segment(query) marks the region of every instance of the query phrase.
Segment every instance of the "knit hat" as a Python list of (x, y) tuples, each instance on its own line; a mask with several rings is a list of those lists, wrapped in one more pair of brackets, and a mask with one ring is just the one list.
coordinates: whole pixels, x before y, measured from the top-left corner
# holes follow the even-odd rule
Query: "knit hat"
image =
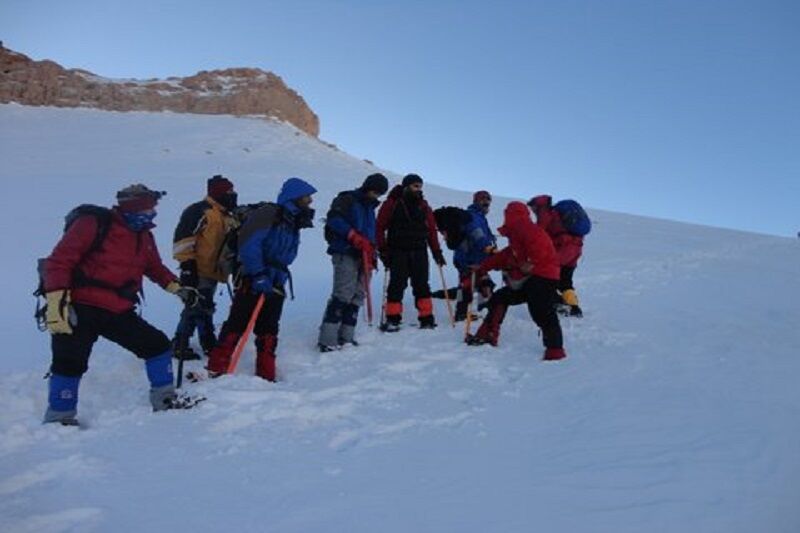
[(119, 190), (116, 194), (117, 204), (120, 211), (135, 213), (149, 210), (154, 208), (161, 197), (167, 194), (165, 191), (154, 191), (142, 184), (134, 184)]
[(487, 191), (481, 190), (474, 193), (473, 198), (473, 203), (477, 204), (481, 202), (486, 201), (491, 202), (492, 198), (491, 194)]
[(422, 178), (416, 174), (407, 174), (402, 181), (402, 187), (406, 187), (412, 184), (417, 183), (422, 184), (423, 182)]
[(233, 190), (234, 186), (231, 181), (221, 175), (216, 175), (207, 180), (207, 195), (217, 200)]
[(368, 176), (364, 181), (361, 188), (365, 191), (373, 191), (377, 192), (379, 196), (385, 194), (388, 190), (388, 181), (386, 177), (380, 173), (376, 173)]
[(548, 208), (552, 206), (552, 197), (548, 195), (539, 195), (530, 199), (527, 204), (531, 209), (536, 210), (541, 207), (548, 207)]

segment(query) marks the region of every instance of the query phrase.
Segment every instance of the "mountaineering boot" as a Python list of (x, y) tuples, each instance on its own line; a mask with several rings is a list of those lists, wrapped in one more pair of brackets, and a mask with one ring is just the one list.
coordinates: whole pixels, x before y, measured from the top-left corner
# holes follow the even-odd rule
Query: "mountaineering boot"
[(342, 321), (337, 333), (337, 344), (340, 346), (347, 344), (357, 345), (358, 344), (354, 339), (355, 331), (357, 323), (359, 310), (359, 306), (354, 304), (347, 304), (343, 310)]
[(386, 318), (386, 322), (381, 325), (381, 330), (385, 332), (396, 332), (400, 330), (402, 318), (403, 306), (401, 302), (392, 302), (388, 301), (385, 308)]
[(327, 303), (322, 323), (319, 330), (318, 342), (318, 346), (323, 346), (332, 347), (336, 344), (339, 330), (340, 330), (344, 311), (346, 304), (340, 300), (332, 297)]
[(506, 304), (496, 304), (489, 312), (476, 333), (466, 337), (465, 342), (470, 345), (477, 345), (490, 344), (495, 347), (498, 345), (499, 339), (500, 326), (505, 316), (507, 308)]
[(189, 337), (182, 334), (177, 334), (172, 342), (173, 355), (176, 359), (186, 361), (202, 359), (189, 345)]
[(220, 337), (216, 346), (210, 350), (207, 368), (210, 377), (216, 377), (226, 373), (230, 364), (233, 352), (240, 337), (240, 333), (230, 332)]
[(276, 335), (270, 334), (257, 336), (256, 341), (257, 352), (255, 372), (257, 376), (272, 382), (276, 382), (276, 356), (275, 352), (278, 340)]
[(419, 329), (435, 329), (437, 326), (435, 319), (433, 315), (429, 315), (427, 316), (419, 318)]
[(553, 361), (562, 359), (566, 357), (566, 351), (562, 348), (546, 348), (542, 359), (546, 361)]
[(318, 343), (317, 347), (320, 353), (327, 353), (335, 351), (337, 351), (339, 347), (337, 346), (331, 346), (320, 343)]
[(562, 294), (562, 300), (565, 306), (569, 306), (568, 307), (565, 314), (569, 316), (582, 317), (582, 311), (580, 307), (577, 295), (574, 289), (567, 289)]
[(157, 412), (171, 410), (177, 410), (190, 409), (206, 399), (204, 396), (192, 396), (186, 393), (177, 393), (173, 385), (169, 384), (164, 386), (151, 388), (149, 398), (152, 406), (153, 412)]
[(430, 297), (416, 299), (416, 307), (418, 311), (419, 329), (432, 329), (436, 328), (436, 325), (434, 317), (432, 313), (432, 301)]
[(44, 416), (43, 423), (59, 423), (66, 426), (74, 426), (79, 424), (76, 418), (77, 412), (78, 390), (81, 377), (71, 377), (55, 374), (51, 374), (49, 380), (49, 384), (48, 407)]

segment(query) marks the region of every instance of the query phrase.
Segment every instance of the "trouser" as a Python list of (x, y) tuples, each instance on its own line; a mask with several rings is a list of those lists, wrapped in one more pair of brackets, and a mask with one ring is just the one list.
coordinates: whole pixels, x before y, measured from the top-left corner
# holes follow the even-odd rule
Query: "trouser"
[(133, 309), (122, 313), (116, 313), (97, 307), (74, 303), (73, 308), (77, 319), (72, 334), (57, 334), (51, 336), (52, 358), (49, 386), (48, 409), (44, 420), (48, 422), (57, 421), (74, 416), (77, 406), (79, 384), (81, 377), (88, 369), (88, 361), (94, 344), (101, 336), (129, 350), (145, 362), (146, 373), (151, 386), (151, 398), (154, 408), (160, 407), (161, 401), (167, 394), (174, 394), (170, 342), (166, 335), (137, 315)]
[(558, 299), (558, 295), (556, 290), (557, 282), (536, 276), (532, 276), (518, 289), (513, 289), (508, 285), (494, 292), (489, 302), (489, 312), (475, 336), (484, 338), (496, 345), (498, 341), (500, 328), (503, 321), (508, 307), (526, 303), (531, 317), (541, 330), (544, 346), (548, 348), (563, 348), (562, 330), (554, 306)]
[(488, 273), (481, 276), (476, 276), (475, 283), (475, 287), (472, 287), (472, 275), (473, 271), (466, 269), (459, 271), (459, 289), (457, 299), (457, 303), (462, 303), (466, 307), (473, 299), (473, 294), (478, 293), (478, 304), (481, 305), (490, 298), (495, 285)]
[[(227, 320), (223, 323), (216, 346), (209, 352), (208, 370), (217, 374), (227, 372), (235, 348), (246, 328), (261, 294), (251, 292), (249, 283), (246, 279), (242, 285), (236, 290)], [(256, 367), (256, 374), (274, 381), (275, 366), (274, 362), (280, 318), (285, 297), (274, 292), (265, 293), (265, 300), (254, 326), (254, 333), (257, 352)]]
[(133, 309), (122, 313), (115, 313), (101, 308), (80, 304), (74, 304), (73, 308), (77, 317), (77, 324), (70, 335), (51, 335), (52, 357), (51, 373), (71, 377), (81, 377), (88, 369), (88, 362), (93, 345), (101, 336), (132, 352), (141, 359), (147, 360), (170, 351), (170, 341), (166, 335), (140, 317)]
[(410, 279), (412, 288), (412, 292), (415, 299), (419, 318), (423, 318), (432, 315), (431, 293), (429, 283), (429, 261), (427, 247), (422, 249), (404, 250), (395, 249), (391, 251), (389, 271), (390, 277), (387, 293), (387, 318), (398, 317), (402, 312), (402, 303), (404, 292)]
[(359, 309), (365, 297), (365, 273), (362, 259), (349, 254), (333, 254), (331, 258), (333, 269), (333, 285), (331, 297), (328, 301), (321, 326), (318, 340), (319, 344), (330, 346), (352, 342), (357, 321)]
[(560, 279), (558, 285), (558, 291), (563, 292), (570, 289), (574, 290), (573, 281), (573, 275), (576, 268), (575, 266), (561, 266), (560, 271)]
[(180, 320), (176, 328), (175, 336), (178, 341), (186, 344), (183, 348), (188, 347), (188, 341), (193, 335), (196, 327), (203, 349), (207, 350), (213, 347), (216, 340), (214, 331), (213, 316), (215, 309), (214, 298), (217, 286), (217, 281), (209, 278), (200, 277), (198, 283), (197, 289), (202, 297), (194, 307), (186, 305), (181, 313)]

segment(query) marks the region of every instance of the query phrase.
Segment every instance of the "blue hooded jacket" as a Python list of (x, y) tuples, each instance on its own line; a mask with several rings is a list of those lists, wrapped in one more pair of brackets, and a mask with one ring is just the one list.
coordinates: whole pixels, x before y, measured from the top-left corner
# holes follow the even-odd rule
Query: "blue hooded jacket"
[(325, 231), (326, 238), (329, 243), (327, 254), (349, 254), (360, 257), (361, 252), (353, 247), (349, 242), (347, 237), (350, 231), (354, 230), (364, 236), (374, 245), (375, 241), (376, 224), (375, 209), (380, 203), (376, 200), (370, 200), (362, 189), (340, 192), (333, 201), (327, 216)]
[(468, 270), (469, 266), (481, 263), (488, 255), (485, 251), (486, 247), (496, 246), (496, 239), (491, 230), (487, 220), (480, 206), (476, 204), (472, 204), (466, 209), (471, 215), (471, 221), (465, 225), (464, 230), (465, 237), (458, 247), (454, 252), (454, 264), (459, 271), (463, 271)]
[(294, 177), (285, 181), (277, 198), (277, 204), (269, 203), (252, 213), (247, 219), (239, 232), (239, 259), (242, 265), (242, 273), (252, 277), (266, 276), (274, 286), (283, 286), (289, 277), (288, 267), (296, 258), (299, 245), (299, 234), (302, 213), (293, 200), (316, 193), (316, 189), (302, 179)]

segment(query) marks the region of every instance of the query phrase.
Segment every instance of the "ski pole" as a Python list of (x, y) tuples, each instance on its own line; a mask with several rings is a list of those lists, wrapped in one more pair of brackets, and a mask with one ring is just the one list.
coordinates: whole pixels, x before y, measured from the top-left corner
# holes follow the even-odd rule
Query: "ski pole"
[(470, 299), (467, 310), (467, 315), (465, 321), (465, 338), (468, 338), (470, 334), (471, 323), (472, 319), (474, 300), (474, 295), (476, 279), (476, 272), (473, 270), (470, 277), (471, 284), (469, 288), (469, 293)]
[(229, 374), (233, 374), (237, 366), (242, 352), (246, 344), (247, 340), (255, 325), (255, 323), (264, 304), (265, 300), (265, 296), (262, 292), (257, 301), (246, 328), (239, 340), (234, 351), (226, 373)]
[(455, 327), (455, 322), (451, 303), (448, 291), (446, 284), (442, 266), (437, 263), (437, 265), (440, 275), (442, 285), (444, 293), (450, 321), (451, 327)]
[(373, 311), (370, 286), (372, 269), (367, 250), (362, 251), (363, 274), (363, 278), (362, 280), (364, 287), (366, 302), (365, 308), (366, 312), (368, 324), (371, 328), (373, 320)]
[(386, 314), (387, 292), (388, 288), (389, 272), (388, 268), (384, 268), (383, 288), (382, 292), (381, 313), (380, 326), (384, 328), (386, 321)]

